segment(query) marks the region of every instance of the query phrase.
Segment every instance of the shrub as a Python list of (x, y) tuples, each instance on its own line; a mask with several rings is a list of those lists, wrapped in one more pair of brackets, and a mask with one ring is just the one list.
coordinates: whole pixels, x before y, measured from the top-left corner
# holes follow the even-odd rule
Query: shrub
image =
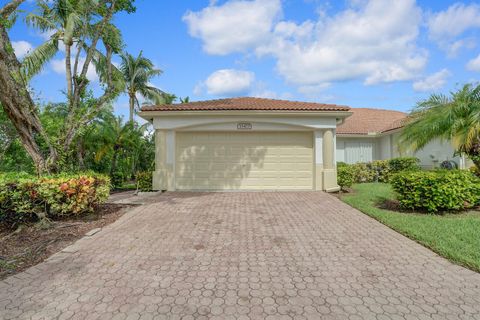
[(345, 165), (337, 166), (337, 182), (338, 184), (341, 188), (343, 190), (352, 186), (355, 181), (355, 172), (353, 167), (351, 166)]
[(470, 172), (471, 172), (475, 175), (479, 177), (480, 177), (480, 169), (475, 166), (473, 166), (469, 168)]
[(92, 212), (97, 205), (103, 202), (108, 198), (110, 189), (110, 182), (108, 177), (91, 173), (86, 174), (66, 174), (44, 177), (38, 177), (23, 175), (0, 175), (0, 221), (12, 225), (34, 220), (45, 217), (50, 218), (57, 218), (61, 216), (76, 215), (82, 214), (88, 212)]
[(350, 165), (344, 162), (337, 162), (337, 167), (343, 167), (348, 166)]
[(117, 171), (113, 173), (110, 178), (112, 188), (120, 188), (122, 185), (124, 181), (124, 177), (122, 173)]
[(352, 165), (354, 170), (354, 178), (356, 183), (365, 183), (374, 182), (375, 178), (375, 172), (370, 168), (369, 164), (365, 163), (357, 163)]
[(367, 163), (356, 163), (351, 165), (341, 162), (337, 162), (337, 169), (350, 167), (353, 172), (354, 183), (388, 182), (389, 182), (393, 174), (406, 170), (410, 171), (419, 170), (420, 168), (418, 158), (395, 158), (388, 160), (377, 160)]
[(480, 179), (467, 170), (437, 170), (435, 171), (402, 172), (395, 175), (392, 179), (392, 183), (393, 189), (397, 192), (400, 205), (405, 209), (426, 211), (432, 213), (442, 211), (461, 210), (468, 209), (480, 204)]
[(389, 160), (390, 170), (391, 168), (392, 173), (395, 173), (403, 171), (409, 171), (420, 170), (420, 161), (418, 158), (412, 157), (400, 157), (398, 158), (393, 158)]
[(378, 182), (388, 182), (390, 178), (392, 172), (389, 160), (377, 160), (367, 164), (367, 168), (372, 171), (371, 175), (373, 179), (373, 181)]
[(136, 174), (136, 178), (137, 182), (138, 190), (145, 192), (152, 191), (152, 172), (150, 171), (146, 171), (144, 172), (140, 172)]

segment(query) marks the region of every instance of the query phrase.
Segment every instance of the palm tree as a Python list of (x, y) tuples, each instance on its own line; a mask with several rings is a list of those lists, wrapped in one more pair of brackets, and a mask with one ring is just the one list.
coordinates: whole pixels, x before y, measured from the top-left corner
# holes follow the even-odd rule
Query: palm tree
[(159, 69), (155, 69), (152, 61), (142, 56), (142, 51), (136, 58), (128, 53), (121, 54), (122, 64), (121, 62), (120, 70), (123, 75), (125, 83), (125, 90), (129, 98), (129, 106), (130, 108), (129, 119), (131, 123), (133, 120), (135, 110), (135, 106), (139, 107), (139, 102), (136, 95), (139, 94), (143, 97), (155, 103), (161, 103), (162, 100), (165, 93), (161, 90), (155, 87), (150, 84), (151, 79), (161, 74), (163, 72)]
[(116, 117), (112, 115), (109, 115), (100, 121), (98, 128), (100, 132), (97, 133), (99, 148), (95, 154), (95, 161), (98, 162), (108, 155), (111, 155), (110, 175), (112, 178), (116, 175), (119, 157), (122, 153), (134, 148), (138, 143), (138, 139), (141, 135), (143, 131), (136, 128), (135, 127), (132, 122), (123, 123), (123, 120), (121, 116)]
[(474, 163), (476, 167), (480, 169), (480, 85), (475, 86), (468, 84), (456, 92), (452, 93), (450, 97), (440, 94), (431, 95), (428, 99), (420, 102), (410, 115), (409, 119), (401, 135), (401, 142), (410, 147), (415, 151), (421, 149), (432, 140), (436, 139), (447, 140), (451, 141), (457, 153), (467, 155)]

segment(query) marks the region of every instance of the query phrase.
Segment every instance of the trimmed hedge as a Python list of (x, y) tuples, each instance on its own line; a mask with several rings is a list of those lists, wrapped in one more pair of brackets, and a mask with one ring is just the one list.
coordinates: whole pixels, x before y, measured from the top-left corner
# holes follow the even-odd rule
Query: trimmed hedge
[(63, 216), (78, 215), (93, 211), (96, 206), (102, 203), (108, 198), (110, 190), (110, 179), (106, 176), (92, 173), (80, 174), (65, 174), (41, 177), (36, 177), (21, 173), (22, 174), (4, 174), (0, 175), (0, 221), (11, 225), (15, 225), (23, 222), (34, 221), (45, 217), (54, 219)]
[(342, 162), (337, 163), (337, 178), (339, 186), (343, 187), (349, 187), (354, 183), (388, 182), (390, 181), (392, 176), (397, 173), (403, 171), (411, 171), (420, 170), (419, 159), (410, 157), (405, 157), (403, 158), (395, 158), (388, 160), (378, 160), (367, 163), (358, 163), (350, 165)]
[(143, 172), (139, 172), (136, 174), (137, 186), (138, 190), (143, 192), (147, 192), (152, 191), (152, 172), (150, 171), (147, 171)]
[(433, 171), (403, 172), (396, 174), (392, 179), (391, 183), (398, 196), (401, 207), (405, 209), (425, 211), (431, 213), (436, 213), (442, 211), (465, 210), (476, 206), (480, 204), (480, 178), (466, 170), (437, 170)]
[(355, 181), (354, 173), (355, 174), (354, 170), (352, 166), (344, 165), (337, 165), (337, 183), (341, 188), (343, 190), (346, 188), (350, 188), (353, 184)]

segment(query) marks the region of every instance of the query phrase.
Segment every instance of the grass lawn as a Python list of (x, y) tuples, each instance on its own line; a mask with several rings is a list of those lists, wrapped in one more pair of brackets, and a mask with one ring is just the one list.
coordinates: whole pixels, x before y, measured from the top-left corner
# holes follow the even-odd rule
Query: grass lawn
[(379, 208), (378, 204), (388, 199), (394, 199), (394, 193), (389, 184), (375, 183), (353, 185), (354, 193), (346, 194), (341, 197), (344, 202), (372, 217), (393, 229), (433, 250), (437, 253), (454, 262), (474, 270), (480, 273), (480, 211), (472, 211), (463, 213), (438, 215), (407, 213), (386, 210)]

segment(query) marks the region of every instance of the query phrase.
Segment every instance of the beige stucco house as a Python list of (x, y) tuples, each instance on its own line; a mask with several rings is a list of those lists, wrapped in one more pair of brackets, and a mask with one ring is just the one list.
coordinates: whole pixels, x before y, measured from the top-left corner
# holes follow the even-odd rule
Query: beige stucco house
[(140, 115), (153, 123), (155, 133), (156, 155), (156, 167), (153, 176), (153, 186), (155, 190), (314, 190), (335, 191), (339, 189), (336, 180), (335, 139), (337, 126), (343, 122), (351, 113), (349, 107), (327, 104), (298, 102), (255, 98), (233, 98), (172, 105), (166, 105), (143, 107)]
[[(246, 97), (194, 102), (182, 104), (151, 106), (142, 108), (141, 116), (152, 123), (155, 131), (156, 165), (153, 175), (153, 186), (155, 190), (319, 190), (331, 192), (339, 190), (336, 179), (336, 161), (351, 163), (385, 159), (409, 154), (400, 148), (397, 142), (406, 114), (394, 111), (371, 109), (357, 109), (331, 104), (311, 103)], [(453, 151), (449, 145), (435, 142), (414, 155), (420, 158), (423, 166), (432, 167), (444, 160), (453, 158)]]

